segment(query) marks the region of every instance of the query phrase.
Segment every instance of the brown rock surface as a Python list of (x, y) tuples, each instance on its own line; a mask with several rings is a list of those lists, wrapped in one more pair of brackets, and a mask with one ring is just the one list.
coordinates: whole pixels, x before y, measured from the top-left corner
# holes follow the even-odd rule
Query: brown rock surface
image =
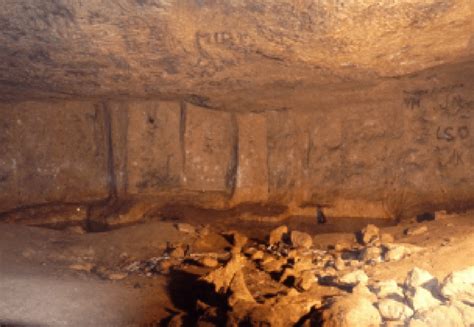
[[(2, 98), (13, 98), (26, 93), (31, 96), (82, 97), (126, 96), (143, 97), (180, 94), (197, 103), (246, 110), (259, 109), (255, 96), (268, 99), (265, 107), (277, 109), (292, 102), (280, 101), (295, 89), (304, 90), (309, 84), (322, 91), (328, 84), (362, 82), (381, 77), (387, 78), (415, 72), (444, 63), (451, 63), (473, 54), (470, 0), (436, 1), (400, 1), (294, 2), (286, 0), (225, 3), (209, 1), (187, 1), (183, 3), (164, 1), (121, 1), (81, 2), (58, 0), (47, 4), (26, 0), (4, 2), (0, 16), (1, 27), (0, 42), (3, 46), (0, 53)], [(233, 101), (243, 93), (247, 95), (246, 101)], [(304, 101), (310, 103), (316, 96)], [(267, 86), (273, 91), (265, 93)]]
[(20, 207), (59, 202), (75, 203), (102, 200), (108, 197), (109, 191), (110, 170), (108, 168), (107, 119), (107, 111), (104, 106), (90, 102), (68, 101), (66, 102), (26, 102), (0, 105), (0, 141), (1, 145), (0, 168), (0, 212)]
[[(0, 14), (0, 113), (0, 211), (56, 203), (93, 203), (94, 207), (108, 203), (112, 216), (122, 209), (114, 207), (124, 199), (151, 197), (159, 205), (168, 202), (223, 208), (250, 202), (288, 206), (292, 212), (308, 212), (313, 216), (315, 206), (323, 205), (327, 217), (402, 218), (429, 206), (432, 210), (462, 208), (472, 203), (474, 127), (472, 12), (470, 0), (432, 1), (417, 0), (405, 1), (240, 1), (229, 3), (217, 1), (104, 0), (99, 2), (60, 0), (47, 2), (21, 0), (3, 2)], [(129, 215), (121, 219), (102, 220), (103, 224), (115, 225), (136, 222), (148, 215)]]

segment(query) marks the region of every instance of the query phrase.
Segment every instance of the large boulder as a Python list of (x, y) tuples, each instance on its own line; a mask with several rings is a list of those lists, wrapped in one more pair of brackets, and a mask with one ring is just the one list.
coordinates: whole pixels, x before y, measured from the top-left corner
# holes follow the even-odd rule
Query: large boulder
[(405, 287), (408, 289), (414, 289), (418, 287), (422, 287), (428, 290), (432, 291), (436, 291), (438, 287), (438, 280), (432, 275), (428, 271), (415, 267), (408, 273), (405, 282)]
[(371, 244), (376, 241), (379, 240), (380, 236), (380, 232), (379, 228), (372, 224), (368, 224), (365, 228), (362, 229), (359, 236), (360, 236), (360, 240), (362, 244), (366, 245)]
[(339, 279), (339, 282), (345, 285), (352, 286), (354, 286), (358, 284), (366, 285), (369, 279), (366, 273), (362, 270), (356, 270), (347, 274), (346, 274)]
[(428, 310), (424, 310), (416, 314), (410, 322), (410, 327), (461, 327), (465, 326), (462, 316), (456, 308), (443, 305), (439, 305)]
[(474, 266), (470, 267), (460, 271), (454, 272), (448, 275), (442, 283), (441, 292), (444, 297), (449, 299), (454, 301), (454, 299), (467, 302), (474, 306)]
[(331, 307), (323, 312), (323, 327), (379, 327), (382, 322), (379, 312), (367, 297), (361, 296), (360, 293), (342, 297), (336, 300), (331, 306)]
[(231, 259), (227, 263), (226, 265), (215, 270), (202, 277), (201, 276), (201, 280), (208, 283), (213, 285), (216, 293), (226, 294), (234, 280), (236, 273), (242, 269), (242, 262), (243, 258), (239, 255), (241, 254), (234, 253)]
[(378, 304), (378, 308), (381, 315), (384, 319), (391, 320), (405, 320), (413, 315), (413, 310), (402, 302), (390, 298), (386, 298), (381, 300)]
[(415, 287), (417, 288), (410, 289), (405, 291), (405, 295), (410, 306), (416, 311), (420, 311), (427, 310), (440, 305), (441, 303), (439, 300), (435, 298), (431, 292), (425, 288), (421, 287)]
[(290, 236), (292, 245), (296, 247), (306, 248), (310, 248), (313, 244), (312, 236), (307, 233), (298, 231), (292, 231)]
[(384, 280), (386, 281), (381, 281), (374, 285), (375, 295), (376, 293), (377, 297), (382, 299), (387, 297), (403, 299), (404, 298), (403, 289), (399, 286), (395, 280)]
[(285, 236), (288, 232), (288, 228), (285, 224), (274, 229), (270, 232), (269, 239), (269, 245), (274, 245), (279, 242), (283, 240), (284, 234)]

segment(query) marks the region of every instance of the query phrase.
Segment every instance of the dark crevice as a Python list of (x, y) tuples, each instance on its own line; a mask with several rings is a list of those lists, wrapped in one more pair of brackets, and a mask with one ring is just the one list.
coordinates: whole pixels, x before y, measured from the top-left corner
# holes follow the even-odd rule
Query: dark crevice
[(226, 186), (229, 191), (231, 196), (234, 194), (236, 186), (237, 178), (237, 171), (239, 164), (239, 128), (237, 119), (236, 114), (231, 114), (231, 135), (232, 139), (231, 154), (230, 161), (226, 176)]

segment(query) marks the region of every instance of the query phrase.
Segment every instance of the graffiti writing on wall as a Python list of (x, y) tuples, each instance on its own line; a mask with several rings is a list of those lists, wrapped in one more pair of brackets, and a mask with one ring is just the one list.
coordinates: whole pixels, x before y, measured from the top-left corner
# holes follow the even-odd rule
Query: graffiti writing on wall
[(216, 32), (196, 32), (196, 41), (201, 48), (204, 45), (214, 45), (225, 46), (229, 48), (236, 48), (246, 46), (250, 46), (252, 43), (252, 41), (248, 34), (240, 32), (224, 31), (220, 31)]
[(459, 95), (453, 95), (453, 92), (464, 87), (463, 83), (457, 83), (457, 84), (435, 87), (429, 89), (425, 89), (403, 90), (403, 100), (405, 107), (410, 109), (421, 108), (424, 98), (428, 96), (434, 96), (447, 93), (445, 102), (439, 105), (440, 108), (449, 107), (453, 105), (456, 106), (463, 106), (466, 104), (464, 99)]
[(439, 163), (441, 167), (448, 167), (453, 166), (455, 167), (464, 164), (463, 156), (463, 152), (461, 150), (457, 149), (452, 149), (448, 147), (437, 147), (434, 149), (438, 152), (439, 158)]
[(439, 118), (444, 121), (437, 126), (436, 133), (436, 141), (441, 142), (437, 148), (440, 155), (440, 160), (439, 162), (442, 167), (456, 167), (465, 164), (464, 155), (465, 141), (471, 138), (469, 119), (471, 115), (472, 103), (465, 99), (461, 94), (453, 92), (446, 92), (439, 100), (433, 109), (437, 114)]
[(420, 108), (421, 106), (422, 97), (423, 95), (428, 93), (428, 91), (424, 90), (417, 90), (415, 91), (404, 91), (404, 95), (403, 100), (406, 107), (410, 109)]
[(402, 98), (404, 107), (409, 110), (409, 116), (419, 121), (417, 138), (425, 140), (419, 144), (429, 144), (427, 136), (434, 138), (434, 153), (440, 168), (444, 168), (445, 172), (452, 171), (461, 172), (456, 168), (470, 163), (469, 149), (474, 143), (474, 139), (472, 139), (471, 130), (474, 126), (471, 122), (472, 113), (474, 109), (474, 101), (471, 101), (464, 90), (464, 83), (452, 83), (454, 84), (442, 85), (430, 88), (420, 88), (403, 91)]
[[(228, 31), (206, 32), (199, 31), (195, 33), (195, 45), (198, 52), (198, 57), (195, 66), (194, 72), (198, 75), (208, 77), (222, 71), (227, 67), (236, 65), (240, 62), (241, 55), (247, 52), (252, 43), (250, 38), (246, 33)], [(223, 49), (230, 51), (222, 51)]]
[(469, 129), (467, 126), (462, 126), (456, 127), (450, 126), (444, 127), (438, 126), (437, 130), (436, 137), (439, 140), (445, 140), (449, 142), (453, 142), (457, 139), (459, 139), (463, 140), (468, 138), (470, 134)]

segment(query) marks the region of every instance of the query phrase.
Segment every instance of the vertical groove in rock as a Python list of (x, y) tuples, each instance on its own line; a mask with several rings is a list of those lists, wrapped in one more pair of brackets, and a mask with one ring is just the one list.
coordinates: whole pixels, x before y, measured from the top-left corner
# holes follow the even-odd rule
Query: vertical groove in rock
[(112, 200), (117, 198), (117, 187), (115, 171), (114, 162), (114, 153), (112, 133), (112, 126), (110, 109), (105, 101), (100, 104), (103, 111), (104, 119), (105, 142), (107, 154), (107, 180), (109, 192), (109, 199)]
[(236, 115), (234, 112), (231, 117), (232, 135), (231, 154), (231, 158), (228, 169), (226, 178), (227, 184), (227, 188), (231, 196), (234, 194), (237, 182), (237, 173), (239, 162), (239, 128)]
[[(185, 175), (186, 153), (185, 144), (186, 122), (187, 105), (185, 101), (181, 101), (180, 104), (180, 112), (179, 139), (181, 151), (182, 161), (182, 171), (181, 173), (183, 177)], [(181, 182), (183, 181), (181, 178)]]

